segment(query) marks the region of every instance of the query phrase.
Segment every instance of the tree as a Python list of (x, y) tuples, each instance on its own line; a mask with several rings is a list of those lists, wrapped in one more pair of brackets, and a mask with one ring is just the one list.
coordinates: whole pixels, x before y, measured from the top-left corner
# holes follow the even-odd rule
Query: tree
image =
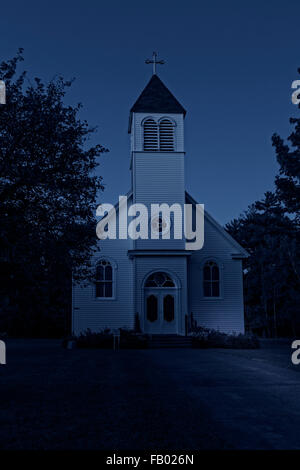
[(269, 336), (280, 334), (287, 335), (293, 335), (300, 334), (300, 266), (299, 228), (300, 216), (300, 118), (291, 118), (290, 122), (295, 128), (289, 137), (290, 147), (275, 133), (272, 138), (272, 143), (275, 148), (277, 160), (280, 168), (275, 180), (276, 189), (275, 193), (267, 192), (263, 200), (253, 203), (243, 215), (226, 225), (226, 229), (246, 248), (250, 255), (245, 264), (245, 274), (244, 278), (245, 292), (246, 323), (250, 329)]
[(59, 77), (45, 84), (38, 78), (27, 85), (26, 71), (17, 75), (17, 66), (24, 60), (21, 48), (16, 57), (0, 64), (0, 79), (5, 80), (7, 104), (0, 107), (0, 233), (2, 272), (1, 286), (2, 292), (2, 312), (0, 320), (0, 330), (4, 328), (15, 334), (49, 334), (49, 327), (56, 331), (70, 304), (71, 272), (75, 281), (84, 278), (90, 273), (89, 261), (96, 245), (95, 226), (95, 208), (97, 193), (103, 189), (100, 177), (95, 175), (99, 156), (106, 151), (100, 144), (89, 146), (87, 141), (95, 131), (86, 121), (78, 118), (82, 105), (72, 106), (64, 104), (65, 95), (72, 82)]
[[(290, 145), (285, 144), (283, 139), (275, 133), (272, 138), (272, 142), (275, 149), (278, 163), (280, 167), (279, 174), (275, 179), (277, 196), (284, 206), (287, 212), (294, 215), (296, 218), (298, 223), (300, 223), (300, 118), (294, 118), (290, 118), (290, 123), (294, 126), (294, 130), (288, 138)], [(298, 71), (300, 74), (300, 67)], [(300, 104), (298, 106), (300, 110)]]
[(295, 322), (288, 306), (293, 299), (294, 290), (297, 285), (289, 259), (286, 255), (287, 250), (295, 238), (294, 224), (285, 214), (275, 194), (266, 192), (264, 199), (251, 205), (244, 214), (227, 225), (227, 231), (246, 248), (250, 255), (245, 262), (244, 279), (245, 292), (246, 322), (249, 328), (267, 336), (277, 335), (278, 330), (295, 329)]

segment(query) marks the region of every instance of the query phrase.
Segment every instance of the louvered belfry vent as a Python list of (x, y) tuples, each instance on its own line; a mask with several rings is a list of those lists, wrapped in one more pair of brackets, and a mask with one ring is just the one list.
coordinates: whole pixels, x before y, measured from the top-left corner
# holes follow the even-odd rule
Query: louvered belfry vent
[(150, 118), (151, 119), (147, 119), (144, 123), (144, 150), (147, 151), (157, 151), (159, 147), (158, 146), (158, 126), (156, 122), (152, 119)]
[(167, 119), (161, 119), (158, 124), (153, 118), (148, 118), (143, 122), (144, 134), (144, 151), (174, 151), (174, 124), (171, 120)]
[(167, 119), (164, 119), (160, 121), (159, 128), (159, 134), (160, 150), (163, 151), (174, 151), (174, 123)]

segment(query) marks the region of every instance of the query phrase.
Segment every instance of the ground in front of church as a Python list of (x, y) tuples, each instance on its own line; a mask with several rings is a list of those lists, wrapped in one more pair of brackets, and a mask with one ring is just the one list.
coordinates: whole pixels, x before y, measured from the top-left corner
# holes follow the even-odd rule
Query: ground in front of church
[(250, 351), (173, 349), (165, 350), (127, 350), (116, 352), (108, 350), (63, 350), (57, 340), (7, 340), (7, 365), (0, 367), (0, 388), (1, 392), (0, 413), (1, 418), (0, 437), (0, 449), (161, 449), (275, 449), (300, 448), (300, 404), (299, 400), (300, 384), (300, 366), (291, 366), (291, 351), (288, 345), (276, 348)]

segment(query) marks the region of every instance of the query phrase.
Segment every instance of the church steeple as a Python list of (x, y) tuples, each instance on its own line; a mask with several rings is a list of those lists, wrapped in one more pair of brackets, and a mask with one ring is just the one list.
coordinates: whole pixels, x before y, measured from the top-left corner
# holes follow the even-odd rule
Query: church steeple
[[(134, 203), (143, 203), (150, 211), (150, 204), (166, 204), (171, 207), (175, 204), (179, 205), (182, 211), (185, 203), (184, 170), (185, 153), (184, 148), (184, 118), (186, 111), (157, 75), (153, 74), (150, 80), (130, 110), (131, 156), (132, 190)], [(162, 240), (145, 240), (141, 239), (135, 241), (135, 249), (185, 249), (185, 239), (175, 237), (170, 239), (166, 238)], [(173, 230), (172, 219), (170, 229)]]
[[(179, 121), (185, 117), (186, 111), (184, 108), (156, 74), (154, 73), (146, 86), (130, 110), (128, 133), (134, 133), (134, 120), (135, 122), (134, 116), (140, 116), (148, 114), (153, 114), (162, 116), (167, 115), (178, 115)], [(138, 129), (135, 129), (138, 132)]]
[(185, 115), (186, 111), (157, 75), (153, 74), (150, 80), (146, 86), (137, 100), (132, 107), (130, 111), (137, 113), (168, 113), (181, 114)]
[(128, 132), (131, 134), (131, 151), (168, 151), (184, 152), (184, 118), (187, 112), (184, 108), (156, 74), (153, 74), (148, 83), (130, 110), (130, 115)]

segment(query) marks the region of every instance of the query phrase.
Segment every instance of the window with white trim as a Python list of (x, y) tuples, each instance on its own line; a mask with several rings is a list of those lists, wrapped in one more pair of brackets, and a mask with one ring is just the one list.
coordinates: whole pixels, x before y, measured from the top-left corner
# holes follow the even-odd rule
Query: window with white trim
[(166, 118), (162, 118), (158, 123), (151, 117), (144, 119), (142, 124), (143, 128), (143, 147), (144, 151), (175, 151), (175, 123), (171, 120)]
[(220, 270), (218, 264), (214, 261), (208, 261), (204, 264), (203, 271), (203, 293), (204, 297), (220, 297)]
[(96, 292), (96, 298), (114, 298), (114, 285), (115, 279), (114, 268), (109, 260), (102, 259), (96, 263), (96, 278), (95, 282)]

